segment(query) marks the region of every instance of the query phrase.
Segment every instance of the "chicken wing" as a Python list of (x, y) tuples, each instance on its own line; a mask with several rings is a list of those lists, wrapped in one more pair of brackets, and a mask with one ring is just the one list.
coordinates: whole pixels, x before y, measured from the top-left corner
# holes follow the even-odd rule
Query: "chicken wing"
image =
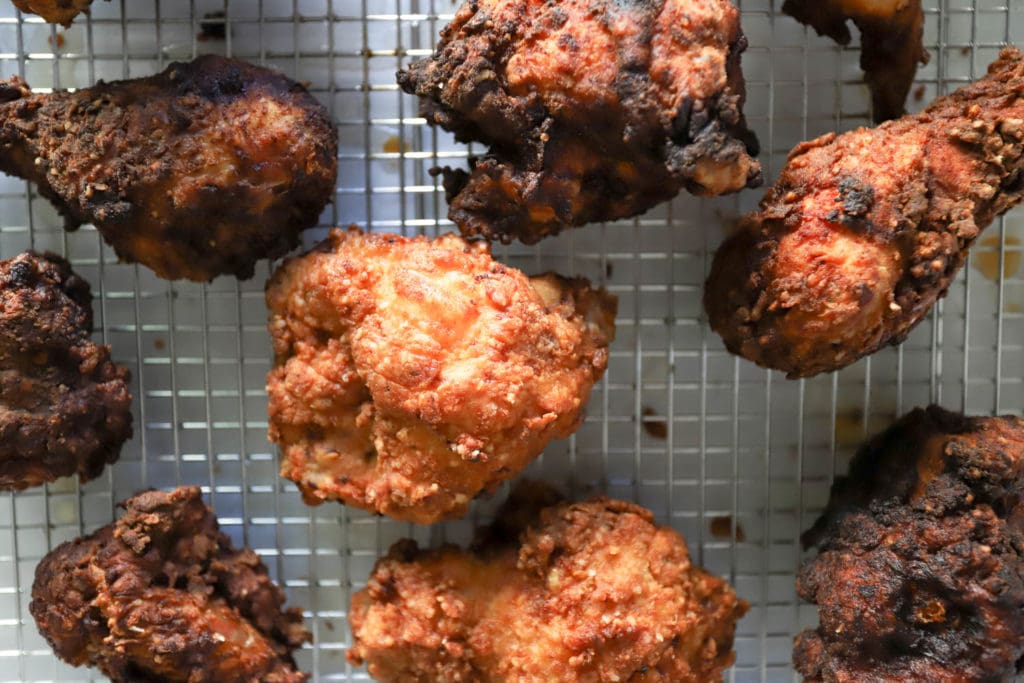
[(73, 272), (69, 263), (58, 256), (27, 253), (0, 262), (0, 490), (20, 490), (77, 473), (83, 483), (99, 475), (105, 465), (117, 461), (122, 444), (132, 435), (131, 399), (128, 370), (111, 362), (109, 346), (98, 346), (91, 341), (92, 309), (89, 284)]
[(472, 498), (518, 473), (553, 439), (567, 437), (578, 428), (591, 388), (607, 367), (607, 348), (614, 332), (615, 299), (583, 280), (565, 280), (552, 274), (533, 278), (493, 261), (486, 242), (469, 243), (451, 234), (436, 240), (335, 230), (327, 241), (308, 255), (287, 261), (268, 283), (267, 296), (276, 363), (268, 378), (270, 437), (282, 447), (282, 475), (297, 482), (309, 503), (332, 499), (404, 520), (427, 523), (463, 515)]
[(366, 664), (374, 679), (393, 682), (464, 681), (580, 682), (601, 681), (708, 683), (722, 680), (722, 671), (731, 664), (735, 623), (748, 609), (725, 581), (691, 565), (684, 539), (670, 528), (655, 526), (651, 512), (630, 503), (600, 497), (578, 504), (559, 503), (559, 496), (543, 485), (526, 483), (516, 488), (490, 529), (482, 529), (469, 552), (450, 545), (431, 551), (420, 550), (412, 539), (398, 542), (376, 566), (366, 588), (353, 596), (350, 619), (354, 643), (347, 656), (353, 664)]
[(852, 461), (848, 477), (837, 479), (826, 511), (803, 538), (804, 544), (817, 546), (820, 554), (802, 568), (797, 583), (800, 596), (819, 605), (820, 627), (804, 631), (796, 640), (794, 664), (807, 681), (898, 683), (921, 681), (940, 683), (980, 683), (1012, 680), (1024, 660), (1024, 535), (1024, 421), (1018, 418), (969, 418), (934, 407), (912, 412), (891, 428), (865, 445)]
[(115, 683), (300, 683), (308, 677), (295, 669), (291, 653), (309, 639), (299, 608), (283, 610), (284, 594), (268, 577), (266, 568), (254, 551), (236, 549), (218, 527), (215, 515), (203, 503), (198, 487), (183, 487), (169, 493), (149, 491), (123, 502), (126, 512), (121, 519), (87, 536), (61, 545), (45, 557), (37, 567), (30, 608), (39, 629), (61, 659), (73, 665), (95, 665)]
[(32, 180), (65, 216), (68, 229), (93, 222), (121, 259), (143, 263), (165, 278), (204, 281), (221, 274), (251, 277), (257, 259), (278, 257), (297, 245), (300, 230), (313, 226), (335, 190), (337, 134), (326, 111), (302, 86), (277, 72), (208, 54), (189, 63), (175, 63), (159, 75), (141, 79), (100, 84), (83, 90), (33, 95), (18, 78), (0, 83), (0, 171)]
[(20, 11), (38, 15), (48, 22), (69, 27), (79, 14), (88, 12), (93, 0), (11, 0)]
[(739, 58), (746, 45), (736, 8), (727, 0), (644, 0), (636, 3), (611, 0), (467, 0), (443, 32), (436, 53), (397, 75), (402, 90), (421, 97), (421, 111), (429, 123), (453, 132), (460, 142), (481, 141), (490, 147), (488, 154), (471, 162), (471, 171), (442, 169), (451, 218), (465, 234), (532, 243), (568, 227), (632, 216), (673, 197), (684, 187), (697, 194), (717, 195), (760, 185), (761, 169), (751, 156), (756, 153), (756, 140), (743, 119), (744, 85)]
[(921, 0), (786, 0), (782, 8), (784, 12), (842, 45), (848, 45), (852, 38), (846, 22), (851, 20), (861, 33), (861, 64), (872, 98), (872, 109), (875, 123), (899, 117), (905, 113), (905, 103), (919, 64), (928, 64), (929, 56), (923, 45), (924, 14)]
[(948, 288), (981, 230), (1024, 198), (1024, 60), (1016, 48), (1006, 48), (984, 78), (934, 102), (924, 113), (837, 136), (830, 134), (795, 147), (776, 185), (716, 254), (706, 288), (705, 304), (712, 327), (720, 334), (729, 350), (766, 367), (782, 370), (792, 378), (837, 370), (887, 345), (900, 343)]

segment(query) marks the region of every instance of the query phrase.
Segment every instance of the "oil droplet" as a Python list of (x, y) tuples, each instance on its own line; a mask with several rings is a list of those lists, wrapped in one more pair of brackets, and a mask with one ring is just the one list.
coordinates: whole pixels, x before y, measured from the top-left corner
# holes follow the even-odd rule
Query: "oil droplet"
[(644, 429), (651, 437), (663, 440), (667, 439), (668, 433), (668, 427), (665, 419), (659, 417), (654, 409), (649, 407), (645, 407), (642, 412), (642, 424)]
[[(985, 250), (975, 250), (974, 266), (983, 276), (993, 281), (999, 281), (1000, 250), (1000, 238), (997, 234), (984, 238), (978, 246), (990, 248)], [(1003, 267), (1003, 277), (1008, 278), (1014, 276), (1020, 267), (1024, 255), (1020, 250), (1021, 240), (1014, 236), (1006, 236), (1005, 241), (1006, 246)]]
[(386, 139), (382, 147), (382, 151), (385, 153), (402, 153), (409, 152), (411, 148), (407, 141), (403, 143), (398, 136), (393, 135)]
[(864, 439), (866, 435), (864, 430), (863, 417), (858, 410), (846, 413), (838, 414), (835, 421), (835, 442), (837, 447), (841, 448), (858, 446)]
[[(712, 519), (710, 523), (710, 530), (713, 537), (720, 538), (732, 538), (732, 516), (719, 516)], [(745, 542), (745, 533), (742, 527), (737, 522), (735, 532), (735, 541), (740, 542)]]

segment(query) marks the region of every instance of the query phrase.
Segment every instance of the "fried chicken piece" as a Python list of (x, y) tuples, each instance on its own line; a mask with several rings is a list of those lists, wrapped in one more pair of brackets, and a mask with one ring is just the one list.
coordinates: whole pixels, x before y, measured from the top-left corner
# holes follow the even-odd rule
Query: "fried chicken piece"
[(198, 487), (181, 487), (169, 493), (149, 490), (122, 503), (126, 511), (122, 518), (86, 537), (65, 543), (47, 555), (37, 567), (30, 608), (40, 631), (60, 658), (75, 666), (94, 665), (115, 683), (229, 683), (258, 681), (262, 683), (300, 683), (309, 677), (295, 669), (291, 653), (310, 638), (299, 608), (281, 609), (286, 596), (268, 577), (266, 568), (253, 550), (236, 550), (227, 536), (220, 532), (213, 512), (204, 505)]
[(110, 361), (110, 346), (98, 346), (91, 341), (92, 309), (89, 283), (75, 274), (66, 260), (53, 254), (40, 255), (29, 252), (0, 262), (0, 490), (21, 490), (77, 473), (82, 483), (98, 476), (105, 466), (118, 460), (121, 446), (132, 435), (131, 396), (128, 385), (130, 371)]
[(862, 448), (851, 463), (849, 475), (836, 480), (826, 512), (803, 537), (805, 546), (816, 545), (821, 553), (801, 569), (797, 585), (800, 596), (819, 605), (820, 627), (797, 636), (793, 662), (807, 681), (892, 683), (910, 681), (970, 683), (1010, 681), (1024, 660), (1024, 454), (1024, 420), (1015, 417), (969, 418), (934, 407), (915, 410)]
[(12, 0), (13, 4), (22, 12), (38, 15), (49, 23), (60, 24), (67, 28), (80, 13), (88, 13), (93, 0)]
[(282, 475), (296, 482), (311, 505), (330, 498), (399, 519), (425, 524), (463, 515), (472, 498), (520, 472), (553, 439), (567, 437), (578, 428), (591, 388), (606, 369), (609, 343), (614, 333), (615, 298), (582, 279), (566, 280), (551, 274), (531, 278), (492, 260), (488, 245), (448, 235), (435, 240), (334, 230), (329, 239), (309, 254), (285, 262), (266, 287), (276, 364), (268, 376), (270, 438), (282, 447)]
[(1018, 49), (1006, 48), (984, 78), (934, 102), (924, 113), (837, 136), (830, 134), (795, 147), (775, 187), (716, 253), (704, 299), (710, 322), (729, 350), (762, 366), (785, 371), (791, 379), (837, 370), (887, 345), (901, 343), (948, 288), (981, 230), (1024, 198), (1024, 62)]
[(691, 565), (684, 539), (669, 527), (657, 527), (650, 512), (634, 504), (601, 497), (583, 503), (567, 504), (547, 486), (526, 482), (515, 489), (491, 528), (480, 530), (469, 552), (450, 544), (438, 550), (419, 550), (414, 540), (399, 541), (376, 566), (366, 588), (353, 596), (350, 618), (354, 643), (347, 655), (351, 664), (365, 664), (376, 680), (408, 683), (435, 681), (606, 681), (704, 683), (722, 680), (722, 672), (734, 659), (732, 648), (735, 624), (748, 608), (725, 581)]
[(921, 0), (785, 0), (782, 10), (802, 23), (810, 26), (820, 35), (828, 36), (843, 46), (850, 44), (851, 36), (847, 23), (851, 20), (860, 32), (862, 45), (861, 64), (872, 98), (873, 117), (876, 123), (899, 117), (906, 113), (905, 104), (919, 64), (928, 64), (929, 54), (923, 45), (924, 14)]
[(450, 131), (462, 142), (479, 141), (489, 145), (488, 155), (472, 161), (470, 171), (443, 169), (450, 216), (464, 234), (533, 243), (564, 228), (637, 215), (685, 189), (700, 195), (718, 195), (761, 185), (761, 166), (750, 157), (758, 152), (756, 138), (747, 130), (742, 110), (745, 91), (739, 56), (746, 47), (737, 9), (727, 0), (647, 0), (626, 3), (613, 0), (467, 0), (441, 35), (436, 53), (397, 75), (402, 90), (421, 97), (421, 112), (428, 122)]
[(256, 260), (281, 256), (298, 244), (300, 231), (316, 224), (320, 213), (333, 195), (336, 172), (337, 136), (327, 112), (301, 85), (274, 71), (208, 54), (189, 63), (174, 63), (162, 73), (148, 78), (100, 84), (80, 91), (33, 95), (19, 78), (0, 83), (0, 170), (38, 183), (39, 192), (56, 204), (70, 229), (93, 222), (121, 259), (142, 263), (166, 279), (209, 280), (222, 273), (251, 278)]

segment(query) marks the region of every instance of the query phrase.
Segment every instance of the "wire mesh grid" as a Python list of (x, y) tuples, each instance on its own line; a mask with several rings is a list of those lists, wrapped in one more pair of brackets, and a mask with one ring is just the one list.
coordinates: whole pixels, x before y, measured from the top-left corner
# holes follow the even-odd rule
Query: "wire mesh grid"
[[(577, 229), (532, 247), (497, 247), (498, 258), (525, 271), (585, 275), (620, 297), (618, 330), (606, 376), (593, 393), (585, 422), (574, 437), (554, 444), (526, 471), (581, 497), (599, 491), (640, 502), (685, 535), (696, 561), (729, 579), (752, 608), (738, 628), (732, 681), (791, 681), (791, 638), (816, 621), (815, 610), (796, 599), (793, 575), (803, 556), (797, 536), (823, 508), (831, 481), (861, 440), (912, 407), (932, 402), (978, 414), (1021, 413), (1024, 398), (1024, 211), (1013, 211), (987, 230), (944, 302), (899, 348), (885, 350), (837, 374), (793, 383), (728, 355), (701, 315), (701, 285), (714, 249), (734, 219), (757, 203), (760, 191), (707, 201), (683, 196), (634, 220)], [(247, 283), (224, 277), (206, 286), (162, 281), (140, 266), (120, 264), (91, 227), (66, 234), (55, 210), (23, 181), (0, 176), (0, 257), (8, 258), (28, 248), (65, 254), (94, 287), (97, 339), (112, 346), (114, 359), (132, 369), (136, 432), (116, 465), (85, 486), (72, 479), (0, 498), (0, 681), (104, 680), (58, 662), (36, 630), (27, 609), (34, 567), (48, 549), (112, 520), (116, 502), (143, 488), (199, 483), (230, 537), (257, 550), (294, 605), (302, 606), (315, 641), (297, 657), (315, 681), (367, 679), (343, 660), (350, 639), (346, 619), (350, 593), (362, 587), (374, 562), (394, 540), (411, 535), (422, 543), (467, 540), (475, 523), (486, 521), (502, 494), (476, 503), (469, 518), (424, 529), (333, 505), (306, 508), (292, 485), (278, 478), (274, 447), (267, 442), (264, 377), (271, 361), (262, 288), (271, 266), (264, 263)], [(146, 76), (174, 61), (213, 51), (271, 65), (308, 84), (337, 121), (341, 141), (337, 198), (305, 241), (311, 245), (329, 225), (355, 223), (373, 230), (433, 234), (449, 230), (442, 194), (427, 169), (440, 163), (460, 164), (471, 151), (418, 119), (415, 100), (398, 92), (393, 72), (409, 60), (426, 55), (456, 7), (452, 0), (101, 0), (69, 30), (57, 29), (0, 2), (0, 76), (21, 75), (36, 89), (85, 87), (96, 80)], [(868, 99), (859, 68), (857, 43), (842, 49), (780, 14), (776, 0), (744, 0), (739, 4), (750, 47), (744, 58), (750, 123), (761, 139), (767, 178), (774, 179), (792, 145), (823, 133), (868, 125)], [(912, 110), (983, 73), (1002, 45), (1024, 36), (1024, 4), (1019, 0), (925, 0), (930, 64), (920, 70), (910, 103)]]

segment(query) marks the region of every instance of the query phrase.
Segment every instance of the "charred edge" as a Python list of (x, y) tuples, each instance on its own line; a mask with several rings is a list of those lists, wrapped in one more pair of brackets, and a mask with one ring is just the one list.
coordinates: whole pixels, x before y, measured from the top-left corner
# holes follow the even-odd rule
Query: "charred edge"
[(844, 176), (839, 180), (835, 201), (840, 204), (840, 208), (834, 210), (825, 216), (828, 221), (854, 227), (865, 225), (865, 220), (874, 204), (875, 194), (873, 187), (852, 176)]
[(0, 104), (9, 103), (23, 98), (28, 96), (30, 92), (27, 86), (24, 82), (17, 78), (4, 82), (0, 83)]

